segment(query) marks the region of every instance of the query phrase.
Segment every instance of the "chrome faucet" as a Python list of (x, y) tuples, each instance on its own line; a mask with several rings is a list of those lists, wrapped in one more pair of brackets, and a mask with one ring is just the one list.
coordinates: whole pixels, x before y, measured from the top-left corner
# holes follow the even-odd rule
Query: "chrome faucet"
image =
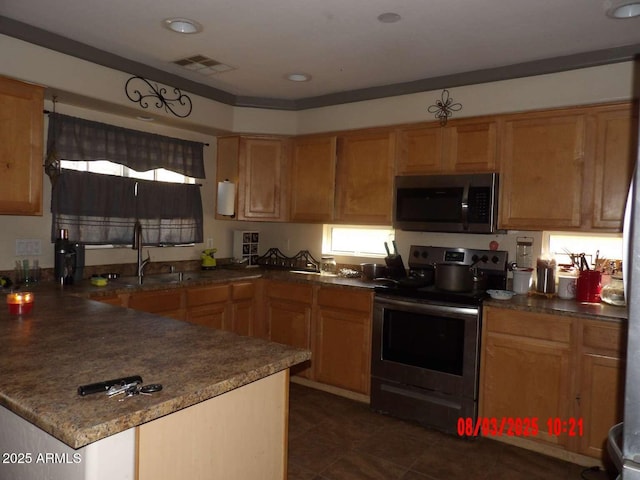
[(150, 256), (148, 251), (147, 254), (147, 258), (143, 262), (142, 255), (142, 227), (139, 221), (136, 221), (134, 228), (134, 236), (132, 248), (137, 250), (137, 268), (138, 284), (141, 285), (143, 284), (144, 269), (149, 262), (151, 261)]

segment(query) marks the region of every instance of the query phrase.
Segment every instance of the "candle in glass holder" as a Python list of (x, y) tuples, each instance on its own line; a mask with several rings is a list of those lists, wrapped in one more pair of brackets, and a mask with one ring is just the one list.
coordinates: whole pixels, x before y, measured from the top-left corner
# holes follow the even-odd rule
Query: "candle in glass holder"
[(16, 292), (7, 294), (6, 300), (8, 307), (9, 313), (13, 315), (19, 315), (26, 314), (30, 313), (33, 305), (34, 297), (33, 293), (29, 292)]

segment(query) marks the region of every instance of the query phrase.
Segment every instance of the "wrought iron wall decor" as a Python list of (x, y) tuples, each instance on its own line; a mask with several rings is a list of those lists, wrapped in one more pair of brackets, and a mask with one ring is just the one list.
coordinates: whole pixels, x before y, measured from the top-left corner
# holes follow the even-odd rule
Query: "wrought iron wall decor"
[(125, 83), (125, 92), (128, 98), (145, 109), (149, 107), (149, 100), (155, 103), (156, 108), (164, 108), (165, 112), (170, 112), (176, 116), (182, 118), (189, 116), (192, 110), (192, 103), (190, 97), (182, 93), (180, 89), (176, 87), (173, 88), (172, 97), (167, 97), (168, 88), (159, 86), (150, 82), (143, 77), (133, 76)]
[(459, 103), (453, 103), (453, 99), (449, 95), (449, 90), (444, 89), (441, 95), (441, 99), (436, 101), (436, 103), (428, 107), (428, 111), (435, 114), (435, 116), (439, 121), (441, 126), (445, 126), (447, 124), (448, 118), (452, 116), (454, 111), (460, 111), (463, 106)]

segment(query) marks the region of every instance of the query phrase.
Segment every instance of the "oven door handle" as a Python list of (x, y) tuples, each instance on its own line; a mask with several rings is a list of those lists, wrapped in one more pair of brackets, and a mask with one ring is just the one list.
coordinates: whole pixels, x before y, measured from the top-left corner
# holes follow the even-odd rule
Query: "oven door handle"
[(374, 307), (379, 306), (386, 308), (395, 308), (416, 311), (420, 313), (438, 315), (445, 315), (451, 317), (462, 317), (477, 316), (479, 312), (479, 307), (469, 306), (437, 305), (425, 303), (421, 303), (396, 299), (382, 298), (376, 296), (374, 302)]

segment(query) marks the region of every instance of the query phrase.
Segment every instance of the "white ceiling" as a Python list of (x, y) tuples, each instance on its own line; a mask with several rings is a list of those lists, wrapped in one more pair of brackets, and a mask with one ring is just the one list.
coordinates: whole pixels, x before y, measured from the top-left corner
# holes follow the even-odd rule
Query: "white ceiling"
[[(19, 21), (139, 63), (239, 96), (296, 100), (483, 70), (632, 45), (631, 52), (640, 52), (640, 18), (615, 20), (605, 16), (605, 8), (612, 0), (226, 0), (0, 0), (0, 16)], [(200, 53), (237, 69), (207, 77), (178, 67), (170, 62)], [(179, 35), (162, 27), (162, 20), (169, 17), (188, 17), (204, 25), (204, 32), (194, 35)], [(306, 72), (314, 77), (309, 83), (294, 83), (283, 78), (290, 72)], [(403, 18), (397, 23), (385, 24), (376, 20), (379, 14), (393, 11)], [(611, 58), (599, 58), (598, 63), (616, 60), (612, 54)]]

